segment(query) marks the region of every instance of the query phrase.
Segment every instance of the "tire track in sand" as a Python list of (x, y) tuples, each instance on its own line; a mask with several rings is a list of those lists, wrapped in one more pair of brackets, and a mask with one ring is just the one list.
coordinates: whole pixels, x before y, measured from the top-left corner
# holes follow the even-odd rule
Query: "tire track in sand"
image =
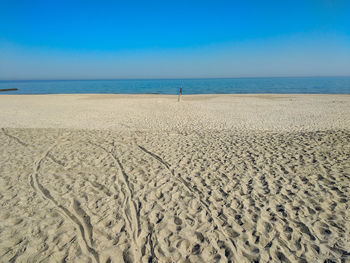
[(19, 138), (8, 133), (5, 128), (3, 128), (1, 129), (6, 136), (15, 141), (21, 145), (27, 147), (28, 145), (28, 144), (19, 139)]
[(190, 194), (194, 195), (197, 199), (203, 206), (207, 212), (213, 220), (216, 225), (220, 230), (220, 231), (225, 237), (230, 242), (228, 243), (232, 252), (232, 256), (234, 259), (234, 256), (233, 251), (237, 251), (237, 247), (233, 240), (230, 237), (223, 228), (222, 226), (215, 216), (213, 216), (209, 206), (206, 202), (202, 200), (199, 190), (195, 188), (193, 188), (182, 178), (180, 174), (176, 174), (173, 168), (172, 170), (171, 167), (169, 163), (164, 160), (156, 154), (148, 150), (142, 146), (138, 145), (139, 149), (140, 149), (145, 153), (149, 155), (155, 159), (168, 169), (167, 170), (171, 173), (174, 178), (184, 185), (186, 189), (190, 192)]
[[(43, 197), (43, 198), (48, 200), (56, 206), (63, 215), (68, 218), (78, 227), (80, 236), (83, 242), (79, 242), (80, 246), (85, 249), (86, 253), (92, 255), (95, 262), (100, 263), (99, 255), (92, 246), (92, 228), (86, 231), (83, 225), (77, 217), (73, 213), (63, 206), (59, 204), (57, 200), (52, 196), (48, 189), (45, 188), (40, 182), (38, 177), (40, 169), (41, 164), (48, 155), (53, 148), (59, 143), (58, 139), (54, 144), (49, 147), (38, 160), (34, 162), (33, 167), (33, 172), (30, 176), (30, 184), (36, 193), (40, 193)], [(76, 200), (74, 200), (74, 206), (77, 211), (77, 205)], [(82, 213), (80, 209), (79, 212)], [(88, 238), (85, 236), (88, 235)]]
[[(126, 172), (118, 156), (112, 151), (107, 150), (106, 148), (101, 145), (95, 143), (90, 141), (90, 145), (91, 144), (101, 149), (111, 156), (114, 161), (115, 161), (120, 169), (122, 175), (121, 177), (122, 183), (127, 187), (121, 189), (124, 193), (125, 198), (123, 203), (125, 214), (124, 219), (126, 223), (126, 227), (132, 238), (133, 243), (130, 243), (134, 253), (134, 259), (130, 259), (128, 255), (124, 254), (124, 260), (127, 262), (131, 261), (132, 262), (141, 262), (142, 255), (141, 250), (138, 245), (140, 240), (139, 239), (141, 230), (139, 226), (140, 225), (139, 218), (140, 211), (138, 211), (136, 204), (134, 200), (134, 195), (132, 190), (130, 186), (129, 177)], [(114, 148), (115, 146), (113, 141)]]

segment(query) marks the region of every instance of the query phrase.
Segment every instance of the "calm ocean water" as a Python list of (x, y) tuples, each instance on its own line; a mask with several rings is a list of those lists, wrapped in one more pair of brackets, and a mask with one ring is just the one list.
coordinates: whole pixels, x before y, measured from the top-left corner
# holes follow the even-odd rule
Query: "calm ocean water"
[(128, 94), (177, 94), (180, 86), (183, 85), (183, 94), (229, 94), (252, 93), (285, 93), (324, 94), (350, 94), (350, 77), (295, 77), (291, 78), (238, 78), (216, 79), (165, 79), (143, 80), (65, 80), (29, 81), (0, 81), (0, 89), (14, 88), (18, 88), (18, 91), (0, 92), (0, 94), (62, 94), (85, 93), (105, 93)]

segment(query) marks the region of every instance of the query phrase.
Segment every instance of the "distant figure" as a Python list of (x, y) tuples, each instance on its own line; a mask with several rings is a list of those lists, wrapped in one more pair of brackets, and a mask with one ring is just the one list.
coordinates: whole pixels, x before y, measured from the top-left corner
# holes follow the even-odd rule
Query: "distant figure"
[(182, 87), (181, 85), (179, 93), (178, 102), (180, 101), (182, 93)]

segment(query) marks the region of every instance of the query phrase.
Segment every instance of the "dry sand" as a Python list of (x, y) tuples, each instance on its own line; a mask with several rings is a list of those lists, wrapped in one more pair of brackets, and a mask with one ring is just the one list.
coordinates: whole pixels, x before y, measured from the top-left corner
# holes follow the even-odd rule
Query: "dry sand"
[(180, 104), (175, 96), (69, 95), (43, 95), (39, 96), (0, 96), (0, 232), (0, 262), (280, 262), (350, 262), (350, 95), (254, 95), (186, 96)]
[(107, 129), (132, 131), (149, 130), (161, 131), (168, 130), (206, 130), (210, 129), (223, 130), (243, 130), (297, 131), (304, 130), (312, 131), (319, 130), (334, 130), (350, 128), (350, 95), (207, 95), (183, 96), (182, 103), (177, 103), (177, 96), (144, 95), (30, 95), (0, 95), (0, 123), (2, 127), (27, 128), (63, 128), (86, 129)]

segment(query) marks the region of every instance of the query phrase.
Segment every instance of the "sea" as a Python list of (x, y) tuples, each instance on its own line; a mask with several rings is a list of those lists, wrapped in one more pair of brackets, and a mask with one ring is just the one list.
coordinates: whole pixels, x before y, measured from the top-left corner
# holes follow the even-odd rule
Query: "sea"
[(0, 92), (0, 94), (87, 94), (91, 93), (100, 94), (178, 94), (181, 86), (183, 89), (183, 94), (256, 94), (266, 93), (285, 94), (350, 94), (350, 77), (274, 77), (270, 78), (222, 78), (200, 79), (124, 79), (102, 80), (17, 80), (4, 80), (0, 81), (0, 89), (19, 89), (15, 91), (8, 91)]

